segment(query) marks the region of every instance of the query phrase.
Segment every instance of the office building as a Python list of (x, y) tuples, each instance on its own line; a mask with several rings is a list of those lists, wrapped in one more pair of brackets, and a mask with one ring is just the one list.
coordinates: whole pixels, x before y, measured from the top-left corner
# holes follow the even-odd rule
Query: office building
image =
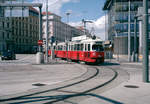
[[(16, 15), (16, 17), (10, 16), (8, 14), (7, 18), (6, 15), (1, 16), (0, 19), (0, 52), (8, 50), (12, 50), (16, 52), (14, 53), (35, 53), (37, 49), (37, 44), (39, 33), (39, 14), (37, 10), (29, 6), (28, 11), (29, 9), (28, 14), (30, 16), (22, 17)], [(5, 13), (7, 11), (4, 11), (4, 15)], [(3, 10), (5, 10), (4, 8)], [(18, 15), (20, 15), (19, 13)]]
[[(129, 0), (106, 0), (105, 4), (104, 5), (103, 10), (107, 11), (108, 18), (107, 33), (107, 40), (111, 40), (114, 44), (114, 54), (118, 54), (127, 55), (128, 53), (128, 35), (129, 33), (131, 34), (131, 54), (133, 51), (133, 46), (134, 40), (133, 42), (134, 30), (134, 18), (137, 14), (138, 10), (138, 7), (142, 7), (143, 5), (143, 0), (130, 0), (130, 2), (129, 4)], [(139, 24), (137, 24), (137, 34), (139, 37)], [(130, 28), (128, 26), (130, 23)], [(129, 28), (130, 30), (130, 32), (129, 32)], [(129, 17), (130, 14), (130, 19)], [(130, 4), (130, 8), (129, 7)], [(138, 43), (139, 45), (139, 42)]]
[[(71, 26), (68, 24), (61, 21), (61, 17), (53, 13), (49, 12), (48, 13), (48, 39), (50, 40), (51, 37), (54, 36), (56, 41), (61, 42), (68, 41), (72, 39), (72, 37), (83, 35), (84, 35), (84, 31), (81, 29)], [(42, 19), (43, 17), (43, 39), (47, 38), (46, 37), (46, 12), (41, 13), (43, 14)], [(89, 35), (91, 34), (87, 32), (87, 35)]]

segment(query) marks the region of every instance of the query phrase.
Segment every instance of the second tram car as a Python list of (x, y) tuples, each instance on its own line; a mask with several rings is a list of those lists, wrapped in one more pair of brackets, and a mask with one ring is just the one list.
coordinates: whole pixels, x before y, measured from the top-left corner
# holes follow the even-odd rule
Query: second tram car
[[(104, 61), (104, 54), (103, 41), (100, 39), (93, 39), (86, 36), (78, 36), (80, 37), (76, 37), (72, 39), (72, 41), (67, 42), (63, 42), (59, 43), (53, 47), (55, 47), (55, 56), (63, 59), (66, 59), (74, 61), (82, 61), (88, 64), (88, 63), (92, 63), (96, 64), (103, 63)], [(51, 54), (51, 50), (48, 51), (49, 55)]]

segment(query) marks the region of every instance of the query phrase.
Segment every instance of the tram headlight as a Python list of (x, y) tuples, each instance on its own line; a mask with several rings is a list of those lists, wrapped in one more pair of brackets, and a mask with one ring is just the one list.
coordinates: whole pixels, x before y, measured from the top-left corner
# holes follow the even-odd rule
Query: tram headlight
[(100, 58), (103, 56), (99, 55), (97, 56)]
[(96, 54), (97, 53), (93, 52), (93, 56), (96, 56)]

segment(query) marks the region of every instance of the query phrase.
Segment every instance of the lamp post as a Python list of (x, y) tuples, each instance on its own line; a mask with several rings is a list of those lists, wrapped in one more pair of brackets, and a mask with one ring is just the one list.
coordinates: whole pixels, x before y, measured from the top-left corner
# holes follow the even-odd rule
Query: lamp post
[[(66, 13), (67, 19), (67, 23), (69, 26), (69, 15), (72, 13), (68, 11)], [(67, 34), (65, 36), (65, 42), (67, 39)], [(68, 33), (68, 25), (67, 27), (67, 31)], [(71, 37), (72, 39), (72, 36)]]
[(69, 25), (69, 15), (72, 13), (70, 12), (66, 12), (67, 18), (67, 22)]
[[(67, 55), (67, 62), (68, 60), (68, 51), (69, 47), (68, 49), (68, 43), (67, 36), (65, 36), (66, 47)], [(69, 26), (69, 15), (72, 13), (68, 11), (67, 13), (66, 11), (67, 18), (67, 22)], [(67, 31), (69, 34), (68, 29), (68, 25), (67, 27)], [(72, 39), (72, 36), (71, 37)]]

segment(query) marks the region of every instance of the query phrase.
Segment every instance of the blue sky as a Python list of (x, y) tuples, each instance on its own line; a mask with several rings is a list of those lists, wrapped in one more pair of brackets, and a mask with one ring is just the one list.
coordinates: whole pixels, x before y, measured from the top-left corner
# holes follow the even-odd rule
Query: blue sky
[(64, 13), (67, 11), (72, 11), (71, 15), (70, 16), (70, 21), (76, 22), (74, 21), (80, 21), (84, 18), (86, 19), (95, 20), (99, 18), (99, 17), (104, 15), (104, 11), (103, 13), (102, 9), (104, 2), (104, 0), (80, 0), (80, 1), (75, 3), (73, 2), (69, 2), (64, 4), (61, 9), (61, 14), (64, 18)]
[[(87, 28), (94, 34), (100, 37), (104, 40), (105, 38), (105, 14), (103, 10), (102, 10), (104, 3), (107, 0), (48, 0), (49, 6), (49, 11), (54, 13), (62, 17), (62, 21), (65, 22), (67, 22), (67, 19), (66, 12), (71, 12), (70, 16), (69, 17), (69, 24), (73, 26), (81, 26), (83, 25), (81, 21), (83, 18), (87, 20), (91, 20), (94, 22), (90, 24), (90, 23), (87, 24)], [(46, 0), (28, 0), (26, 1), (39, 2), (43, 3), (44, 7), (43, 6), (43, 11), (45, 11), (45, 4)]]

